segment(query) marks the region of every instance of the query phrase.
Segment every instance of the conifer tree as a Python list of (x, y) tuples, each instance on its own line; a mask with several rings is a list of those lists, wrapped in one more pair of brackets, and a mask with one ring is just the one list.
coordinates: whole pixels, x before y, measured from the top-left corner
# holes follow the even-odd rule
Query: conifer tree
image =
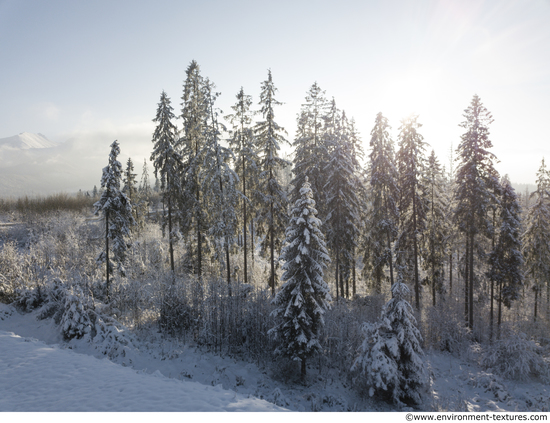
[(497, 159), (489, 150), (492, 146), (489, 136), (489, 126), (493, 121), (492, 116), (484, 106), (478, 96), (474, 95), (473, 99), (463, 115), (466, 120), (459, 125), (467, 130), (461, 137), (461, 142), (457, 149), (457, 160), (459, 164), (456, 171), (455, 211), (454, 218), (459, 230), (466, 235), (466, 275), (465, 288), (468, 295), (465, 302), (468, 326), (471, 330), (474, 325), (473, 316), (474, 294), (474, 252), (476, 245), (476, 236), (480, 234), (488, 237), (492, 236), (493, 230), (492, 222), (487, 212), (492, 204), (498, 204), (498, 199), (494, 196), (500, 181), (492, 162)]
[(445, 184), (443, 172), (433, 150), (432, 150), (426, 171), (426, 191), (428, 203), (428, 207), (426, 215), (426, 228), (423, 241), (423, 267), (426, 272), (426, 284), (431, 287), (432, 299), (432, 305), (436, 306), (436, 292), (442, 293), (443, 288), (444, 266), (446, 257), (447, 237), (448, 237), (447, 222), (448, 198), (445, 189)]
[(203, 198), (204, 194), (200, 181), (200, 176), (204, 168), (204, 162), (207, 142), (206, 137), (207, 130), (205, 126), (208, 119), (207, 101), (205, 97), (205, 82), (200, 73), (200, 68), (197, 62), (193, 60), (187, 68), (182, 103), (183, 134), (176, 144), (177, 151), (183, 156), (184, 174), (182, 192), (180, 197), (181, 219), (181, 228), (188, 240), (188, 261), (194, 272), (200, 279), (202, 275), (202, 266), (207, 247), (205, 232), (208, 230), (206, 205)]
[(217, 94), (212, 92), (214, 85), (206, 79), (205, 84), (205, 99), (209, 118), (205, 126), (206, 130), (206, 150), (203, 171), (200, 176), (201, 185), (204, 193), (204, 201), (210, 211), (206, 216), (208, 220), (209, 234), (213, 237), (216, 248), (216, 258), (221, 259), (222, 251), (225, 255), (225, 266), (229, 291), (231, 296), (231, 272), (229, 251), (234, 239), (237, 223), (237, 213), (235, 209), (239, 197), (237, 191), (238, 177), (229, 165), (229, 161), (234, 158), (232, 151), (220, 144), (220, 127), (217, 117), (218, 113), (214, 106)]
[(134, 227), (139, 229), (143, 228), (145, 215), (146, 211), (144, 202), (140, 195), (136, 178), (137, 174), (134, 173), (134, 166), (131, 158), (128, 157), (127, 166), (124, 172), (123, 183), (123, 191), (127, 196), (133, 206), (132, 214), (136, 223)]
[(373, 324), (364, 323), (363, 328), (365, 339), (360, 350), (360, 354), (352, 366), (352, 370), (360, 370), (362, 375), (366, 378), (370, 396), (376, 393), (382, 396), (386, 396), (398, 405), (421, 403), (421, 391), (426, 387), (428, 381), (426, 367), (422, 359), (423, 353), (421, 346), (422, 336), (416, 326), (416, 321), (412, 308), (405, 298), (409, 295), (409, 289), (404, 283), (398, 282), (392, 286), (392, 298), (385, 304), (379, 320)]
[(260, 208), (258, 212), (258, 218), (264, 232), (267, 232), (262, 243), (262, 250), (265, 254), (269, 248), (271, 270), (269, 283), (273, 296), (275, 292), (276, 280), (275, 267), (275, 249), (279, 249), (281, 245), (281, 237), (287, 220), (287, 195), (280, 183), (280, 178), (279, 174), (283, 167), (288, 166), (289, 162), (279, 157), (280, 144), (288, 141), (283, 137), (284, 129), (275, 122), (274, 107), (283, 104), (275, 99), (276, 88), (273, 83), (271, 71), (269, 70), (267, 80), (262, 83), (260, 98), (261, 113), (264, 120), (257, 123), (254, 128), (260, 159), (260, 170), (257, 194), (259, 198)]
[(525, 272), (532, 283), (535, 296), (534, 319), (536, 322), (538, 309), (538, 301), (544, 284), (546, 284), (547, 290), (547, 296), (550, 289), (550, 174), (547, 169), (543, 159), (537, 175), (537, 190), (530, 194), (532, 204), (528, 210), (525, 222), (525, 231), (523, 235), (523, 254), (525, 261)]
[(328, 159), (328, 152), (325, 142), (323, 126), (324, 120), (328, 104), (324, 93), (316, 82), (311, 87), (306, 96), (305, 100), (297, 119), (297, 130), (295, 140), (293, 144), (295, 148), (294, 165), (293, 171), (294, 177), (290, 184), (294, 187), (291, 193), (291, 201), (294, 202), (300, 197), (300, 190), (307, 175), (315, 195), (318, 199), (322, 199), (324, 193), (323, 189), (324, 185), (322, 176), (324, 167)]
[(329, 114), (332, 123), (326, 124), (329, 130), (325, 133), (326, 143), (330, 148), (329, 158), (324, 170), (326, 183), (324, 187), (326, 202), (326, 228), (328, 245), (335, 260), (335, 281), (337, 296), (349, 296), (349, 288), (344, 292), (344, 279), (347, 288), (351, 267), (355, 263), (353, 254), (357, 245), (358, 228), (357, 223), (359, 219), (359, 194), (362, 188), (356, 173), (357, 167), (353, 157), (345, 115), (341, 115), (336, 108), (333, 100)]
[(163, 202), (168, 206), (168, 211), (167, 216), (163, 216), (163, 229), (168, 225), (169, 248), (170, 262), (172, 272), (175, 270), (173, 245), (175, 233), (174, 210), (181, 186), (182, 158), (175, 150), (176, 127), (172, 122), (174, 115), (170, 100), (163, 90), (154, 122), (158, 122), (153, 137), (154, 148), (150, 160), (153, 161), (155, 176), (158, 182), (160, 177), (160, 181), (159, 188), (162, 192)]
[[(237, 96), (237, 102), (232, 108), (234, 113), (226, 117), (233, 126), (233, 132), (229, 142), (236, 157), (235, 165), (235, 169), (240, 178), (242, 189), (242, 214), (244, 271), (244, 283), (248, 285), (248, 223), (252, 221), (253, 203), (252, 205), (253, 196), (250, 195), (257, 179), (259, 159), (254, 142), (254, 135), (250, 126), (252, 122), (252, 113), (250, 109), (252, 102), (252, 97), (244, 94), (242, 86)], [(251, 239), (251, 251), (253, 252), (254, 244), (253, 239)]]
[(399, 202), (400, 220), (400, 226), (396, 249), (399, 253), (397, 257), (401, 267), (409, 275), (410, 270), (414, 271), (413, 276), (415, 296), (415, 306), (418, 310), (420, 306), (420, 281), (419, 277), (420, 237), (425, 229), (426, 216), (428, 204), (426, 193), (425, 179), (426, 161), (424, 154), (426, 144), (418, 130), (422, 125), (417, 122), (418, 116), (412, 115), (402, 121), (399, 137), (399, 150), (396, 158), (399, 175), (399, 188), (400, 198)]
[[(521, 240), (520, 236), (521, 226), (520, 218), (521, 208), (518, 198), (506, 175), (502, 180), (502, 194), (500, 200), (498, 240), (489, 257), (489, 279), (497, 284), (498, 318), (498, 335), (500, 339), (500, 330), (502, 315), (502, 304), (509, 308), (512, 302), (518, 299), (523, 281), (523, 257), (521, 251)], [(491, 339), (493, 331), (493, 307), (491, 303)], [(492, 299), (494, 287), (492, 283), (491, 287)]]
[(139, 191), (143, 197), (147, 202), (150, 200), (151, 192), (151, 188), (149, 180), (149, 173), (146, 159), (144, 159), (142, 174)]
[(365, 255), (364, 259), (365, 267), (374, 280), (375, 292), (381, 292), (381, 282), (385, 272), (385, 268), (389, 267), (390, 277), (390, 288), (394, 283), (393, 260), (392, 245), (397, 235), (399, 214), (398, 207), (399, 194), (398, 187), (398, 174), (395, 162), (394, 144), (389, 134), (390, 126), (386, 117), (378, 113), (375, 120), (375, 125), (371, 132), (369, 163), (368, 171), (370, 186), (368, 193), (369, 205), (368, 209), (366, 239), (364, 245)]
[(321, 221), (316, 217), (317, 213), (311, 187), (306, 176), (300, 192), (301, 196), (295, 203), (292, 209), (290, 221), (285, 233), (286, 237), (281, 254), (284, 273), (281, 280), (285, 282), (272, 301), (277, 307), (272, 314), (279, 318), (278, 324), (268, 332), (280, 342), (275, 352), (301, 362), (301, 377), (303, 382), (306, 376), (306, 360), (322, 349), (319, 341), (321, 328), (324, 324), (323, 316), (331, 300), (328, 286), (323, 278), (323, 272), (330, 260), (326, 248), (323, 234), (320, 229)]
[[(96, 216), (101, 212), (105, 221), (105, 248), (98, 258), (98, 263), (105, 263), (106, 269), (106, 282), (105, 289), (106, 297), (109, 298), (110, 294), (110, 276), (113, 272), (115, 263), (121, 275), (125, 274), (124, 264), (127, 248), (127, 244), (125, 238), (130, 235), (130, 226), (135, 223), (132, 213), (132, 205), (126, 195), (122, 192), (120, 188), (122, 173), (122, 166), (117, 158), (120, 153), (120, 149), (116, 139), (111, 145), (108, 165), (104, 168), (101, 181), (101, 186), (104, 190), (100, 198), (94, 205)], [(112, 256), (108, 253), (112, 250)]]

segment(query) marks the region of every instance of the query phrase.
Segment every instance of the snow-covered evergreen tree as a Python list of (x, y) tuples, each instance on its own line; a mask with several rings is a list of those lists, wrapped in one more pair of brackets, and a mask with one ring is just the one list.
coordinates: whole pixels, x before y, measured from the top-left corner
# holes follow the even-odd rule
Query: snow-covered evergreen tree
[(363, 328), (365, 339), (360, 349), (360, 354), (353, 365), (352, 370), (359, 370), (364, 377), (371, 397), (376, 393), (389, 398), (399, 405), (420, 403), (422, 391), (427, 387), (428, 381), (426, 367), (423, 361), (423, 352), (421, 347), (422, 337), (416, 326), (416, 322), (412, 308), (405, 298), (409, 295), (409, 288), (403, 283), (398, 282), (392, 286), (392, 297), (385, 305), (382, 311), (380, 319), (374, 324), (364, 323)]
[[(104, 167), (101, 182), (101, 186), (104, 190), (100, 198), (94, 205), (96, 215), (101, 212), (105, 220), (105, 248), (98, 258), (98, 262), (106, 263), (106, 282), (105, 289), (107, 298), (109, 298), (110, 292), (110, 276), (113, 272), (115, 263), (121, 274), (125, 275), (124, 264), (127, 248), (126, 237), (130, 236), (130, 226), (136, 224), (132, 214), (132, 205), (127, 196), (120, 189), (122, 173), (122, 167), (117, 158), (120, 153), (120, 149), (117, 140), (111, 144), (111, 149), (108, 166)], [(112, 250), (112, 262), (109, 253), (110, 248)], [(109, 246), (110, 240), (113, 245)]]
[[(220, 129), (217, 116), (218, 112), (213, 105), (218, 94), (213, 93), (213, 84), (205, 80), (205, 97), (209, 118), (206, 126), (206, 148), (204, 166), (200, 179), (204, 194), (204, 203), (208, 205), (209, 212), (207, 215), (209, 228), (208, 232), (213, 238), (218, 261), (224, 261), (229, 289), (231, 285), (230, 248), (233, 244), (237, 223), (237, 213), (236, 208), (239, 197), (237, 189), (238, 177), (229, 165), (230, 160), (234, 159), (233, 152), (220, 144)], [(223, 253), (226, 259), (222, 260)]]
[[(397, 257), (401, 269), (406, 272), (406, 277), (412, 276), (414, 282), (415, 306), (418, 310), (420, 306), (420, 283), (419, 270), (420, 248), (420, 238), (425, 229), (426, 216), (428, 204), (425, 182), (426, 160), (424, 153), (426, 144), (418, 130), (422, 125), (417, 121), (418, 116), (412, 115), (402, 121), (399, 137), (399, 148), (396, 158), (399, 176), (398, 184), (400, 197), (399, 201), (400, 221), (399, 233), (396, 248), (398, 252)], [(415, 271), (411, 276), (410, 271)]]
[(525, 231), (523, 235), (523, 254), (525, 261), (525, 272), (532, 285), (535, 295), (534, 319), (537, 320), (538, 306), (538, 301), (545, 283), (547, 288), (547, 294), (550, 287), (550, 174), (547, 169), (543, 159), (537, 175), (537, 190), (532, 193), (530, 197), (533, 202), (527, 212), (525, 223)]
[(163, 90), (154, 122), (158, 122), (153, 137), (154, 148), (150, 159), (153, 163), (154, 167), (154, 172), (157, 182), (160, 180), (159, 188), (162, 192), (163, 201), (168, 209), (167, 215), (163, 217), (163, 231), (168, 225), (169, 250), (171, 269), (173, 273), (174, 269), (174, 263), (173, 242), (175, 225), (174, 224), (174, 209), (180, 190), (181, 184), (182, 158), (175, 150), (176, 127), (172, 122), (174, 115), (170, 100)]
[[(254, 196), (250, 195), (256, 185), (259, 173), (258, 169), (259, 159), (254, 141), (254, 135), (251, 127), (252, 119), (252, 113), (250, 109), (252, 102), (252, 97), (245, 94), (242, 86), (237, 96), (237, 102), (232, 108), (234, 112), (226, 117), (233, 126), (232, 137), (228, 140), (236, 157), (235, 164), (235, 170), (239, 176), (241, 182), (242, 192), (242, 209), (241, 218), (243, 235), (244, 283), (248, 285), (248, 224), (252, 221), (254, 214)], [(253, 238), (251, 241), (251, 250), (253, 255), (254, 243)]]
[(126, 194), (133, 207), (132, 212), (136, 223), (134, 227), (139, 229), (143, 228), (146, 210), (144, 202), (140, 195), (136, 178), (137, 174), (134, 171), (134, 166), (131, 158), (128, 158), (126, 169), (125, 168), (123, 179), (123, 187), (122, 191)]
[(425, 176), (428, 205), (428, 209), (426, 215), (426, 228), (423, 240), (422, 254), (423, 258), (422, 266), (426, 273), (425, 283), (431, 288), (432, 296), (432, 305), (436, 306), (436, 293), (441, 293), (443, 289), (444, 266), (446, 257), (446, 253), (448, 233), (447, 213), (449, 205), (449, 199), (445, 190), (445, 182), (443, 172), (433, 149), (429, 158)]
[(467, 130), (461, 137), (461, 142), (457, 149), (457, 160), (459, 164), (456, 171), (456, 190), (454, 194), (455, 204), (454, 219), (459, 229), (466, 237), (466, 270), (467, 318), (469, 328), (473, 328), (474, 284), (474, 251), (476, 247), (476, 235), (481, 234), (491, 238), (493, 231), (492, 220), (487, 213), (491, 205), (498, 204), (498, 200), (495, 196), (499, 182), (498, 173), (492, 164), (496, 157), (489, 150), (492, 146), (489, 136), (489, 126), (493, 121), (492, 116), (484, 106), (478, 96), (474, 95), (473, 99), (463, 115), (466, 120), (459, 125)]
[[(325, 143), (330, 149), (328, 161), (324, 169), (324, 177), (325, 183), (324, 190), (326, 215), (325, 219), (327, 239), (327, 244), (335, 261), (335, 283), (337, 296), (349, 296), (349, 278), (352, 268), (355, 264), (354, 252), (357, 245), (359, 213), (359, 195), (362, 189), (357, 171), (357, 165), (352, 154), (353, 150), (350, 141), (347, 122), (345, 115), (340, 113), (333, 99), (326, 122)], [(348, 289), (344, 292), (344, 280)]]
[(395, 162), (394, 144), (389, 134), (390, 126), (386, 117), (378, 113), (375, 120), (375, 125), (371, 132), (368, 174), (370, 185), (368, 191), (368, 201), (365, 207), (367, 211), (367, 227), (363, 244), (365, 266), (364, 271), (369, 273), (364, 276), (371, 277), (374, 281), (375, 292), (381, 292), (381, 282), (387, 266), (390, 272), (390, 288), (394, 283), (393, 260), (392, 246), (397, 236), (399, 212), (398, 207), (399, 196), (398, 185), (398, 174)]
[(324, 93), (316, 82), (311, 87), (306, 96), (305, 101), (297, 118), (297, 130), (295, 140), (293, 144), (295, 148), (294, 165), (293, 171), (294, 179), (290, 182), (294, 189), (291, 193), (291, 200), (293, 204), (300, 196), (300, 190), (307, 175), (316, 197), (320, 203), (324, 193), (323, 189), (324, 185), (322, 174), (325, 165), (328, 160), (328, 152), (325, 142), (323, 124), (328, 104)]
[(205, 81), (200, 72), (200, 68), (197, 62), (193, 60), (187, 68), (182, 99), (182, 107), (183, 131), (182, 136), (177, 142), (177, 151), (182, 154), (184, 171), (183, 184), (180, 200), (181, 220), (181, 230), (186, 238), (187, 246), (187, 256), (186, 260), (191, 271), (201, 278), (202, 274), (204, 256), (208, 248), (206, 236), (208, 229), (208, 212), (204, 197), (203, 187), (200, 180), (204, 168), (207, 139), (208, 106), (206, 96)]
[(257, 191), (260, 207), (258, 211), (258, 217), (260, 228), (265, 235), (261, 246), (264, 254), (269, 250), (271, 270), (269, 284), (273, 294), (275, 294), (276, 279), (275, 266), (275, 250), (281, 247), (285, 225), (288, 220), (287, 215), (287, 194), (280, 182), (280, 171), (290, 163), (279, 156), (280, 144), (288, 142), (282, 134), (286, 131), (275, 122), (274, 107), (282, 104), (274, 98), (277, 90), (273, 82), (270, 69), (267, 80), (262, 83), (260, 98), (261, 113), (264, 120), (257, 123), (254, 128), (260, 159), (260, 171)]
[(280, 354), (301, 362), (301, 376), (303, 381), (306, 375), (306, 360), (322, 348), (319, 342), (320, 330), (324, 324), (323, 315), (328, 308), (331, 298), (328, 286), (323, 278), (323, 273), (330, 260), (326, 248), (323, 234), (320, 229), (321, 221), (316, 217), (317, 213), (311, 187), (306, 176), (305, 181), (300, 191), (301, 197), (295, 202), (287, 229), (285, 243), (281, 253), (281, 258), (284, 262), (283, 267), (284, 273), (281, 280), (285, 282), (272, 301), (277, 307), (272, 313), (279, 318), (277, 326), (268, 331), (278, 339), (279, 343), (276, 353)]
[(502, 180), (502, 193), (500, 201), (498, 240), (490, 255), (489, 260), (490, 269), (489, 274), (490, 280), (496, 282), (498, 307), (498, 326), (500, 334), (500, 328), (502, 316), (502, 304), (509, 308), (513, 300), (519, 299), (520, 289), (523, 283), (523, 258), (521, 250), (521, 239), (520, 235), (521, 227), (520, 217), (521, 211), (521, 207), (517, 195), (511, 185), (509, 180), (506, 175)]

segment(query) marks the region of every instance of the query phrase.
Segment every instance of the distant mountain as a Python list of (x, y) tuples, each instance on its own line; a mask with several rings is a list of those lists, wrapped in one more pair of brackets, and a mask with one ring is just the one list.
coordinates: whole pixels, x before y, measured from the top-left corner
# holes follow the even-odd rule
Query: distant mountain
[(13, 149), (25, 150), (30, 149), (40, 149), (57, 147), (59, 144), (55, 142), (48, 140), (44, 135), (40, 134), (36, 134), (24, 132), (17, 135), (6, 138), (0, 139), (0, 149), (6, 149), (4, 148)]

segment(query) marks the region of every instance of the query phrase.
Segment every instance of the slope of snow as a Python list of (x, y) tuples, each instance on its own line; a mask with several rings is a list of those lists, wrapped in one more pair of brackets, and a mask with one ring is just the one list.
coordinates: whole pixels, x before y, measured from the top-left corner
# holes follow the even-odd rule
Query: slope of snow
[(196, 382), (170, 379), (163, 376), (157, 371), (151, 375), (118, 365), (108, 361), (62, 349), (55, 345), (49, 346), (33, 338), (22, 338), (10, 332), (0, 331), (0, 411), (124, 411), (128, 412), (145, 411), (282, 411), (283, 409), (267, 402), (253, 397), (248, 398), (217, 386), (213, 387), (202, 385)]
[(0, 139), (0, 148), (5, 147), (16, 149), (36, 149), (49, 148), (58, 146), (58, 144), (47, 139), (44, 135), (40, 134), (36, 134), (24, 132), (17, 135), (5, 138)]

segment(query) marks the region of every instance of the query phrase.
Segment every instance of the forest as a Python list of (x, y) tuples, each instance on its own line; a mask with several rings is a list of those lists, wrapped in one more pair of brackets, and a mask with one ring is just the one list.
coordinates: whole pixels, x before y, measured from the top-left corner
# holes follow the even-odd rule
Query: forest
[[(2, 227), (0, 249), (0, 302), (57, 322), (65, 340), (84, 339), (110, 358), (124, 353), (126, 332), (139, 336), (158, 331), (164, 338), (195, 345), (222, 356), (238, 357), (282, 375), (282, 384), (310, 387), (316, 378), (338, 378), (361, 398), (371, 398), (394, 407), (410, 407), (438, 411), (461, 409), (459, 403), (435, 403), (429, 387), (434, 376), (425, 359), (425, 351), (436, 351), (470, 360), (503, 379), (550, 383), (550, 174), (542, 157), (533, 193), (516, 193), (508, 176), (497, 173), (490, 134), (493, 117), (476, 94), (457, 121), (463, 132), (443, 162), (423, 139), (420, 117), (412, 114), (399, 122), (397, 140), (390, 137), (391, 124), (382, 112), (373, 117), (372, 131), (367, 135), (358, 134), (355, 122), (314, 82), (297, 114), (297, 131), (291, 138), (275, 119), (280, 106), (271, 70), (261, 85), (261, 96), (256, 102), (240, 88), (230, 114), (224, 115), (214, 106), (219, 93), (194, 60), (187, 67), (179, 110), (163, 90), (155, 112), (150, 158), (145, 158), (140, 182), (131, 157), (124, 166), (118, 159), (124, 140), (112, 142), (98, 188), (86, 194), (0, 200), (3, 223)], [(285, 146), (293, 148), (290, 156), (281, 153)]]

